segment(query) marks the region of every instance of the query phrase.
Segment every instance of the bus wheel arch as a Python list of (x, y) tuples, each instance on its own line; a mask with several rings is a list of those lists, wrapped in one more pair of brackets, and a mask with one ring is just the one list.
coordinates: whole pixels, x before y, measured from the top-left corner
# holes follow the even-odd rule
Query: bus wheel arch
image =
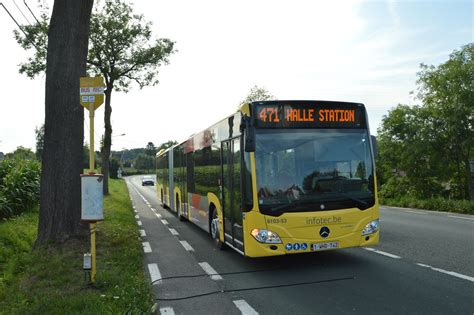
[(217, 209), (213, 203), (211, 203), (209, 207), (209, 231), (211, 235), (211, 237), (214, 241), (217, 247), (222, 250), (225, 249), (225, 242), (221, 241), (219, 237), (219, 221)]

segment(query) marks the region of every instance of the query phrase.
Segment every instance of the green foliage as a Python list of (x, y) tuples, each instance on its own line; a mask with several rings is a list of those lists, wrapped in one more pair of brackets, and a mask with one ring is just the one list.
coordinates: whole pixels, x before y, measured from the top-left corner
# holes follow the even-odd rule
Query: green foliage
[(110, 161), (110, 178), (116, 179), (118, 178), (117, 175), (119, 173), (117, 173), (120, 166), (120, 161), (116, 158), (111, 158)]
[[(121, 0), (107, 0), (104, 5), (97, 6), (91, 17), (88, 64), (88, 72), (92, 75), (104, 75), (107, 83), (115, 84), (114, 89), (128, 91), (132, 82), (136, 83), (141, 87), (157, 84), (158, 67), (168, 63), (168, 56), (174, 52), (174, 42), (168, 39), (157, 39), (151, 42), (151, 22), (145, 22), (143, 15), (134, 14), (132, 6)], [(34, 55), (28, 58), (27, 62), (20, 65), (20, 73), (25, 73), (28, 77), (33, 78), (46, 71), (47, 40), (49, 25), (49, 18), (44, 12), (37, 23), (30, 25), (23, 25), (22, 29), (27, 35), (22, 32), (14, 31), (15, 40), (26, 50), (34, 49)]]
[(163, 143), (156, 149), (158, 153), (159, 152), (162, 150), (165, 150), (174, 145), (178, 144), (178, 142), (174, 140), (170, 140), (168, 141), (167, 141)]
[(40, 175), (40, 164), (35, 160), (17, 160), (4, 160), (0, 162), (0, 220), (20, 214), (34, 207), (38, 202), (40, 189), (39, 185)]
[(38, 161), (40, 161), (42, 160), (42, 156), (44, 144), (44, 123), (42, 126), (38, 128), (38, 127), (35, 128), (36, 144), (36, 150), (35, 154)]
[(254, 85), (251, 89), (249, 93), (243, 101), (242, 103), (248, 103), (256, 101), (258, 101), (275, 100), (276, 98), (265, 88), (258, 87), (257, 85)]
[(378, 145), (377, 170), (381, 197), (391, 199), (406, 197), (418, 200), (441, 197), (459, 199), (473, 199), (472, 176), (468, 159), (474, 159), (473, 145), (474, 137), (474, 65), (474, 45), (470, 44), (451, 54), (449, 60), (437, 67), (421, 65), (422, 72), (418, 73), (419, 98), (423, 105), (415, 106), (399, 105), (384, 116), (382, 124), (378, 130)]
[(29, 160), (33, 160), (36, 159), (36, 156), (31, 149), (23, 147), (24, 146), (19, 146), (14, 152), (6, 154), (5, 157), (7, 159)]
[(151, 288), (145, 278), (143, 267), (143, 252), (125, 182), (118, 180), (111, 180), (110, 185), (112, 195), (104, 198), (104, 209), (106, 220), (97, 225), (97, 264), (98, 270), (96, 286), (88, 286), (84, 280), (81, 255), (88, 250), (89, 244), (87, 240), (73, 240), (62, 246), (54, 246), (42, 247), (31, 250), (35, 239), (38, 223), (38, 214), (34, 212), (27, 213), (17, 218), (0, 223), (0, 294), (0, 314), (62, 314), (66, 312), (72, 314), (117, 314), (121, 313), (134, 314), (150, 313), (153, 302)]
[(157, 149), (154, 145), (153, 142), (148, 142), (148, 143), (145, 148), (145, 154), (150, 156), (155, 157), (156, 153), (157, 153)]
[(39, 23), (31, 25), (23, 25), (22, 29), (26, 34), (26, 36), (21, 32), (14, 30), (14, 36), (16, 40), (24, 50), (34, 49), (34, 53), (33, 57), (29, 57), (27, 62), (20, 64), (20, 73), (25, 74), (30, 78), (34, 78), (40, 73), (44, 73), (46, 69), (47, 43), (48, 39), (49, 19), (45, 13), (40, 16)]
[(149, 172), (150, 170), (155, 168), (155, 159), (151, 156), (144, 154), (139, 154), (136, 159), (134, 163), (134, 167), (138, 170), (146, 170)]
[(152, 34), (151, 23), (144, 20), (143, 15), (134, 14), (132, 6), (122, 0), (107, 0), (104, 5), (99, 7), (92, 15), (90, 29), (88, 65), (90, 65), (89, 73), (93, 75), (104, 75), (107, 85), (112, 85), (115, 90), (128, 91), (132, 82), (136, 83), (140, 88), (157, 84), (158, 67), (168, 63), (168, 56), (173, 53), (174, 42), (168, 39), (151, 39)]

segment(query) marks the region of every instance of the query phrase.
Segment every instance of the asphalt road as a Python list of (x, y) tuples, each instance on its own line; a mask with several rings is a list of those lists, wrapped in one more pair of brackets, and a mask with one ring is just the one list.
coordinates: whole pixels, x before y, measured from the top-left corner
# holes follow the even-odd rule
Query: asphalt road
[[(174, 213), (159, 207), (154, 186), (141, 187), (140, 176), (127, 178), (130, 194), (137, 212), (137, 219), (144, 234), (145, 266), (151, 281), (161, 279), (153, 284), (160, 314), (338, 314), (342, 313), (387, 314), (413, 313), (420, 314), (474, 314), (474, 216), (385, 207), (381, 208), (381, 244), (373, 249), (355, 248), (309, 254), (253, 259), (244, 257), (232, 250), (221, 251), (216, 249), (208, 234), (188, 222), (180, 222)], [(210, 276), (204, 270), (218, 275)]]

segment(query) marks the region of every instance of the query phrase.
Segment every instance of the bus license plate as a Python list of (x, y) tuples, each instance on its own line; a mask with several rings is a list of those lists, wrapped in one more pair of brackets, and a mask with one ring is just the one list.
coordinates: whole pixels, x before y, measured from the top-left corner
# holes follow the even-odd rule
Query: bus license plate
[(320, 243), (312, 244), (311, 249), (312, 251), (316, 251), (330, 249), (339, 248), (339, 242), (329, 242), (327, 243)]

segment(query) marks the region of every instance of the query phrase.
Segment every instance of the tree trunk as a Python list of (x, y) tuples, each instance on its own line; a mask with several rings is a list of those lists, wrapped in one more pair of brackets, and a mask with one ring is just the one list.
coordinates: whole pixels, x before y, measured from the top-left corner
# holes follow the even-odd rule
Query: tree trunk
[(101, 154), (102, 154), (102, 174), (104, 175), (103, 190), (104, 196), (109, 194), (108, 184), (109, 178), (109, 164), (111, 149), (111, 136), (112, 134), (111, 117), (112, 110), (111, 105), (111, 97), (113, 86), (113, 81), (107, 85), (107, 88), (105, 94), (105, 103), (104, 124), (105, 130), (104, 137), (103, 146)]
[(470, 165), (469, 155), (470, 154), (466, 155), (464, 163), (465, 163), (466, 172), (466, 176), (467, 190), (469, 200), (474, 201), (474, 195), (473, 178), (472, 171)]
[(38, 232), (36, 245), (51, 241), (63, 241), (86, 233), (86, 226), (81, 223), (81, 185), (80, 174), (82, 173), (84, 108), (79, 104), (79, 78), (86, 75), (86, 62), (88, 47), (89, 24), (93, 0), (63, 0), (55, 1), (51, 18), (48, 35), (48, 43), (45, 98), (45, 121), (44, 148), (42, 162), (40, 208)]

